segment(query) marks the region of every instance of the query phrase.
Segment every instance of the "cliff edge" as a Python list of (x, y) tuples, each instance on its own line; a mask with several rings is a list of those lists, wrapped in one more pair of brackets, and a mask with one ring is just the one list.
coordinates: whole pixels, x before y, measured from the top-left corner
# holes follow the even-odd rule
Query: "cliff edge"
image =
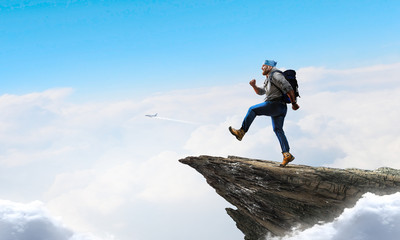
[(228, 208), (227, 212), (236, 223), (238, 228), (245, 234), (245, 240), (256, 240), (263, 239), (268, 233), (278, 236), (283, 236), (294, 227), (299, 226), (304, 229), (312, 226), (321, 221), (329, 222), (342, 213), (345, 208), (353, 207), (357, 201), (364, 193), (369, 192), (379, 195), (391, 194), (400, 191), (400, 170), (388, 168), (380, 168), (374, 171), (355, 169), (339, 169), (323, 167), (314, 167), (291, 164), (284, 168), (280, 167), (278, 162), (257, 160), (231, 156), (227, 158), (208, 156), (201, 156), (197, 157), (188, 157), (178, 161), (194, 168), (206, 178), (208, 184), (214, 188), (217, 193), (237, 208), (236, 210)]

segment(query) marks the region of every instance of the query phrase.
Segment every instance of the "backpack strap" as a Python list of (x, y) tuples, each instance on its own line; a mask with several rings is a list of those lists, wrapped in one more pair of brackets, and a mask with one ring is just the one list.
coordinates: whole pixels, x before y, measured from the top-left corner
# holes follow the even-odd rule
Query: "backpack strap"
[[(275, 84), (271, 81), (273, 76), (273, 73), (277, 72), (281, 72), (279, 73), (283, 74), (283, 72), (279, 70), (276, 70), (270, 73), (270, 80), (269, 78), (270, 83), (276, 87), (281, 93), (282, 94), (281, 98), (284, 103), (291, 103), (291, 101), (289, 97)], [(285, 79), (287, 78), (284, 75)]]
[(279, 70), (274, 70), (276, 71), (272, 71), (270, 74), (270, 80), (269, 78), (270, 83), (276, 87), (282, 94), (283, 96), (284, 94), (284, 92), (275, 84), (271, 81), (273, 77), (273, 75), (275, 72), (279, 72), (279, 73), (283, 74), (283, 72)]

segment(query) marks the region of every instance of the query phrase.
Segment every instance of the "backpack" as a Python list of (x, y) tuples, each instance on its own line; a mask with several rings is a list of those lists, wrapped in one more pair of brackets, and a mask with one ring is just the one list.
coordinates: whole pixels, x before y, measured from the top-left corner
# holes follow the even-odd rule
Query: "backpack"
[[(290, 84), (292, 87), (294, 91), (295, 95), (295, 99), (298, 97), (300, 97), (298, 89), (298, 83), (296, 77), (296, 71), (290, 69), (283, 72), (279, 70), (274, 70), (276, 71), (271, 72), (271, 79), (274, 72), (280, 72)], [(284, 94), (282, 90), (273, 83), (271, 82), (274, 86), (278, 88), (282, 93), (282, 97), (284, 102), (287, 103), (291, 103), (290, 98), (286, 95), (288, 94)]]

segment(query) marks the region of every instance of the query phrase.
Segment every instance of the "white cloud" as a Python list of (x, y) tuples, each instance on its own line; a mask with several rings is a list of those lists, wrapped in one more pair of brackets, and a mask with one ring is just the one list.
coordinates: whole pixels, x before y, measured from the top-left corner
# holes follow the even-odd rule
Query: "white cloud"
[[(228, 132), (228, 126), (239, 127), (249, 107), (262, 101), (264, 97), (256, 96), (248, 83), (238, 85), (160, 93), (139, 101), (130, 100), (117, 102), (85, 103), (69, 103), (66, 97), (71, 93), (71, 89), (57, 89), (22, 96), (2, 95), (0, 99), (0, 139), (0, 173), (4, 179), (0, 184), (2, 196), (15, 200), (44, 199), (46, 205), (54, 215), (63, 216), (64, 222), (76, 230), (104, 234), (104, 229), (127, 240), (133, 234), (145, 230), (128, 227), (132, 217), (140, 219), (163, 207), (196, 205), (204, 218), (213, 210), (208, 203), (218, 199), (199, 174), (185, 165), (178, 163), (178, 159), (190, 155), (234, 155), (280, 161), (281, 157), (279, 144), (272, 130), (271, 121), (268, 117), (258, 117), (242, 141), (238, 141)], [(296, 159), (294, 163), (340, 167), (376, 168), (381, 166), (400, 167), (394, 159), (399, 155), (400, 133), (395, 124), (400, 121), (399, 105), (400, 86), (392, 77), (400, 74), (397, 64), (360, 69), (333, 70), (309, 68), (306, 75), (301, 68), (299, 74), (302, 97), (299, 101), (301, 109), (295, 112), (289, 109), (284, 128)], [(147, 118), (143, 115), (157, 113), (163, 118), (178, 119), (184, 122), (169, 121)], [(177, 219), (168, 223), (171, 228), (186, 221)], [(374, 89), (374, 84), (380, 83), (376, 77), (383, 73), (387, 77)], [(361, 91), (356, 87), (365, 83), (369, 86)], [(26, 189), (26, 181), (30, 181), (30, 188)], [(315, 78), (307, 81), (307, 74)], [(200, 124), (186, 124), (185, 122), (194, 122)], [(227, 217), (222, 212), (220, 218)], [(107, 219), (113, 219), (111, 225)]]
[(208, 191), (204, 189), (204, 185), (197, 186), (198, 176), (194, 175), (192, 171), (184, 165), (177, 161), (185, 156), (170, 152), (162, 152), (146, 161), (140, 163), (136, 163), (129, 161), (113, 165), (107, 168), (99, 167), (89, 170), (85, 170), (59, 174), (45, 196), (49, 199), (49, 205), (61, 208), (68, 202), (71, 207), (75, 206), (84, 209), (91, 209), (102, 214), (109, 214), (127, 202), (132, 203), (139, 199), (144, 199), (151, 202), (164, 203), (175, 201), (181, 202), (190, 198), (201, 197), (201, 195)]
[(270, 124), (270, 120), (265, 117), (261, 117), (255, 121), (251, 129), (240, 142), (233, 136), (232, 136), (228, 130), (228, 126), (232, 126), (236, 128), (240, 128), (242, 118), (237, 115), (235, 117), (229, 118), (225, 121), (220, 123), (212, 124), (201, 126), (192, 132), (188, 140), (185, 145), (185, 149), (189, 150), (194, 155), (203, 155), (226, 156), (231, 155), (253, 157), (270, 157), (275, 155), (270, 152), (275, 152), (278, 145), (276, 138), (272, 129), (272, 127), (268, 127)]
[(393, 87), (398, 87), (398, 76), (400, 67), (400, 63), (392, 63), (394, 64), (367, 66), (367, 67), (348, 69), (329, 69), (321, 67), (318, 68), (314, 67), (309, 67), (298, 69), (298, 76), (300, 88), (300, 95), (303, 90), (307, 93), (311, 93), (314, 91), (328, 91), (333, 92), (347, 90), (354, 92), (372, 91), (380, 89), (389, 89)]
[(145, 162), (134, 172), (139, 185), (142, 186), (142, 190), (138, 193), (138, 197), (148, 201), (162, 203), (164, 204), (170, 202), (183, 202), (190, 199), (202, 198), (205, 195), (209, 193), (207, 186), (199, 182), (198, 176), (193, 175), (193, 172), (184, 165), (176, 160), (186, 157), (173, 152), (163, 152)]
[(63, 225), (60, 220), (51, 217), (41, 202), (37, 201), (27, 204), (17, 203), (5, 200), (0, 200), (0, 239), (11, 240), (40, 240), (44, 239), (59, 240), (101, 240), (90, 233), (75, 233)]
[[(0, 150), (2, 170), (17, 173), (8, 175), (10, 180), (2, 189), (3, 194), (18, 199), (32, 198), (32, 192), (37, 197), (44, 197), (47, 206), (53, 214), (63, 216), (64, 222), (75, 229), (83, 232), (88, 231), (104, 236), (104, 231), (115, 232), (124, 239), (131, 239), (129, 236), (145, 231), (147, 227), (133, 228), (128, 223), (134, 221), (137, 226), (145, 224), (138, 220), (155, 214), (154, 209), (164, 206), (168, 209), (172, 206), (183, 205), (173, 214), (182, 215), (188, 203), (197, 204), (197, 209), (203, 209), (202, 214), (216, 209), (203, 206), (215, 198), (214, 193), (208, 187), (201, 176), (186, 166), (179, 163), (178, 159), (186, 156), (188, 152), (181, 152), (190, 132), (198, 126), (168, 121), (154, 121), (143, 116), (150, 111), (162, 109), (158, 115), (192, 121), (190, 113), (181, 109), (191, 109), (187, 106), (201, 106), (202, 102), (192, 101), (182, 91), (182, 99), (178, 94), (151, 97), (139, 103), (134, 101), (72, 104), (62, 100), (53, 100), (47, 97), (45, 101), (39, 101), (43, 96), (37, 92), (27, 105), (6, 109), (13, 113), (20, 113), (9, 117), (0, 116), (0, 123), (12, 122), (16, 128), (25, 127), (27, 131), (18, 131), (4, 128), (0, 138), (4, 144)], [(25, 191), (26, 185), (16, 178), (21, 176), (21, 172), (25, 173), (23, 177), (31, 182), (29, 191)], [(199, 110), (196, 120), (207, 121), (211, 116)], [(184, 219), (169, 220), (170, 228), (185, 223)], [(196, 90), (199, 95), (209, 95), (208, 89)], [(5, 101), (2, 105), (4, 109), (15, 104), (11, 101)], [(171, 102), (171, 110), (163, 108), (163, 102)], [(221, 215), (212, 221), (227, 217), (221, 206)], [(15, 103), (27, 96), (12, 96)], [(25, 125), (24, 119), (32, 119), (32, 124)], [(42, 112), (46, 113), (37, 118), (29, 118)], [(175, 233), (160, 233), (156, 236)], [(66, 152), (59, 152), (64, 148)], [(54, 107), (47, 108), (48, 104)], [(110, 224), (109, 219), (114, 219)]]
[(394, 240), (398, 239), (400, 232), (400, 193), (396, 193), (391, 195), (379, 196), (367, 192), (352, 209), (345, 209), (343, 213), (331, 223), (319, 224), (303, 231), (297, 230), (295, 229), (290, 235), (283, 237), (273, 237), (267, 238), (273, 240), (340, 240), (344, 239), (355, 240), (373, 240), (377, 239)]
[[(118, 212), (119, 218), (110, 223), (106, 220), (107, 228), (111, 230), (127, 224), (125, 220), (129, 217), (129, 209), (140, 208), (140, 204), (145, 205), (156, 205), (169, 207), (170, 205), (183, 204), (187, 201), (195, 202), (210, 194), (211, 190), (202, 180), (201, 176), (193, 173), (191, 169), (177, 161), (184, 156), (171, 152), (163, 152), (146, 161), (135, 163), (131, 161), (113, 165), (107, 168), (99, 167), (93, 169), (61, 174), (57, 176), (55, 181), (46, 194), (48, 208), (57, 215), (62, 215), (65, 222), (80, 231), (90, 231), (94, 232), (99, 230), (97, 224), (104, 224), (104, 220), (113, 216)], [(102, 221), (93, 220), (93, 218), (103, 218)], [(128, 212), (124, 214), (120, 212)]]
[[(328, 70), (332, 75), (329, 79), (323, 78), (304, 85), (313, 85), (314, 92), (310, 91), (300, 100), (301, 110), (297, 122), (301, 131), (295, 130), (296, 139), (295, 144), (301, 152), (309, 151), (304, 157), (310, 159), (313, 153), (306, 148), (311, 148), (329, 151), (328, 149), (337, 152), (337, 156), (329, 156), (319, 155), (320, 160), (316, 159), (313, 164), (340, 167), (354, 167), (372, 169), (383, 166), (399, 168), (400, 165), (394, 160), (399, 153), (398, 147), (400, 143), (400, 128), (396, 128), (396, 123), (400, 121), (400, 114), (397, 110), (400, 106), (400, 85), (394, 77), (400, 73), (399, 63), (386, 66), (373, 66), (368, 68), (338, 71), (337, 76)], [(340, 91), (335, 90), (330, 91), (325, 88), (325, 81), (342, 86)], [(361, 86), (370, 86), (365, 89)]]

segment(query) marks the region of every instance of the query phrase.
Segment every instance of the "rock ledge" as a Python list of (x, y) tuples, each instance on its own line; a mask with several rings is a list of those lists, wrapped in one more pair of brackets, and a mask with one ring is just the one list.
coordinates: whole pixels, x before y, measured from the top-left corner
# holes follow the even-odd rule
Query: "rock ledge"
[(236, 223), (238, 228), (244, 233), (246, 240), (258, 240), (264, 238), (267, 233), (278, 236), (283, 236), (294, 227), (308, 228), (321, 221), (329, 222), (342, 213), (345, 208), (353, 207), (357, 201), (364, 193), (369, 192), (379, 195), (391, 194), (400, 191), (400, 170), (388, 168), (380, 168), (374, 171), (355, 169), (339, 169), (323, 167), (314, 167), (291, 164), (284, 168), (279, 167), (278, 162), (253, 159), (231, 156), (227, 158), (208, 156), (200, 156), (198, 157), (187, 157), (178, 161), (194, 168), (206, 178), (208, 184), (214, 188), (217, 193), (238, 209), (226, 209), (228, 213)]

